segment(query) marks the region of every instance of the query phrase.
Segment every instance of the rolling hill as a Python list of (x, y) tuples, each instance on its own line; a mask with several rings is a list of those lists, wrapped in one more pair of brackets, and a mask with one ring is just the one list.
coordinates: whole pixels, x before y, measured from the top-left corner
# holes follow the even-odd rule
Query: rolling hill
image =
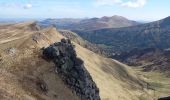
[[(62, 78), (55, 71), (54, 63), (49, 61), (44, 60), (42, 56), (42, 48), (47, 47), (55, 42), (59, 42), (61, 39), (66, 38), (61, 34), (53, 27), (49, 27), (42, 30), (36, 23), (32, 22), (26, 22), (24, 23), (1, 25), (0, 28), (0, 66), (1, 64), (0, 71), (0, 98), (3, 100), (9, 99), (16, 100), (20, 99), (23, 100), (69, 100), (80, 100), (79, 96), (72, 92), (72, 89), (67, 86), (62, 80)], [(75, 45), (75, 49), (78, 57), (84, 61), (84, 65), (99, 89), (100, 98), (103, 100), (140, 100), (141, 97), (149, 98), (149, 100), (153, 100), (152, 94), (152, 90), (149, 89), (149, 85), (135, 74), (133, 70), (127, 66), (115, 60), (109, 58), (105, 58), (81, 46), (80, 46), (76, 41), (72, 43)]]
[(60, 29), (75, 30), (93, 30), (107, 28), (116, 28), (132, 26), (138, 25), (141, 24), (135, 21), (129, 20), (128, 19), (121, 16), (114, 15), (116, 16), (109, 17), (105, 16), (101, 18), (97, 18), (81, 19), (49, 19), (42, 21), (39, 23), (41, 26), (45, 26), (54, 25), (58, 28)]

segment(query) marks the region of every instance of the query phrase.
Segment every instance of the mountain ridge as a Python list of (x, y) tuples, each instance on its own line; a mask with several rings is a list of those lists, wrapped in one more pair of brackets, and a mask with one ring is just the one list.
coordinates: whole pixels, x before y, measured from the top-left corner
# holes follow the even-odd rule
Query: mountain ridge
[[(24, 28), (30, 26), (22, 22), (23, 27), (15, 27), (15, 25), (10, 25), (7, 27), (0, 26), (4, 28), (0, 30), (0, 41), (4, 41), (4, 42), (0, 44), (1, 49), (0, 52), (1, 58), (0, 62), (2, 67), (0, 69), (5, 71), (2, 74), (0, 71), (0, 78), (1, 82), (0, 91), (3, 90), (2, 92), (6, 95), (10, 95), (18, 99), (32, 98), (35, 99), (45, 99), (56, 100), (56, 98), (59, 100), (64, 100), (68, 99), (75, 100), (79, 100), (76, 94), (72, 93), (70, 89), (64, 85), (62, 79), (55, 73), (54, 64), (50, 62), (45, 61), (42, 57), (42, 53), (41, 48), (43, 47), (47, 47), (51, 44), (60, 40), (65, 37), (60, 34), (54, 27), (51, 27), (39, 30), (35, 30), (31, 31), (30, 28)], [(140, 78), (127, 66), (117, 61), (107, 58), (98, 55), (93, 52), (88, 50), (89, 49), (84, 48), (75, 42), (73, 42), (78, 57), (82, 59), (86, 68), (94, 80), (99, 89), (101, 99), (111, 99), (133, 100), (138, 100), (140, 95), (148, 97), (153, 94), (148, 94), (146, 90), (151, 91), (147, 86), (147, 83)], [(9, 80), (13, 80), (13, 82), (6, 82), (4, 79)], [(12, 73), (13, 78), (7, 75)], [(10, 89), (5, 89), (5, 93), (3, 88), (8, 88)], [(12, 41), (5, 41), (7, 39)], [(12, 86), (12, 88), (8, 87)], [(15, 95), (17, 92), (17, 96)], [(127, 83), (123, 82), (126, 81)]]
[(119, 51), (127, 51), (131, 50), (135, 48), (144, 48), (155, 47), (163, 49), (170, 47), (169, 42), (169, 34), (168, 36), (170, 29), (169, 31), (170, 24), (169, 19), (170, 21), (170, 17), (167, 17), (167, 18), (157, 21), (140, 25), (127, 27), (123, 28), (111, 28), (89, 31), (80, 31), (74, 30), (76, 33), (85, 39), (93, 43), (100, 44), (104, 44), (108, 46), (112, 46), (114, 48), (112, 49), (116, 49)]
[(121, 16), (116, 15), (114, 16), (109, 17), (105, 16), (104, 16), (100, 18), (97, 18), (93, 17), (95, 18), (79, 19), (50, 19), (39, 22), (40, 24), (40, 25), (44, 26), (48, 26), (52, 24), (56, 26), (56, 27), (60, 29), (75, 30), (92, 30), (106, 28), (111, 28), (126, 27), (131, 26), (138, 25), (141, 23), (134, 21), (133, 21)]

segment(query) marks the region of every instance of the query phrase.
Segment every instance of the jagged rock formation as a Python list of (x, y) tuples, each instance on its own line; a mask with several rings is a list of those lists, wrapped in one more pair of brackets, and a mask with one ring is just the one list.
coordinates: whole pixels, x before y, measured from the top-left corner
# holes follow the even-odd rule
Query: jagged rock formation
[(56, 71), (65, 83), (66, 84), (83, 100), (100, 100), (99, 94), (99, 90), (96, 85), (92, 79), (92, 78), (88, 72), (85, 68), (81, 59), (77, 58), (76, 51), (75, 53), (74, 47), (71, 43), (71, 41), (70, 40), (62, 39), (61, 42), (55, 43), (44, 49), (43, 54), (48, 60), (51, 60), (55, 63), (56, 67)]

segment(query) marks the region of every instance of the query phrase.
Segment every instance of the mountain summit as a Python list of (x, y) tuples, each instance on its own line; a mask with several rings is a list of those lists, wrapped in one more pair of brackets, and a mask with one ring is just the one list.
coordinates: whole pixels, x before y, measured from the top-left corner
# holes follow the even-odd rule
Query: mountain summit
[(51, 19), (45, 20), (41, 22), (40, 21), (40, 25), (44, 26), (48, 26), (52, 24), (55, 25), (56, 25), (56, 27), (61, 29), (76, 30), (93, 30), (107, 28), (116, 28), (132, 26), (138, 25), (141, 24), (135, 21), (130, 20), (124, 17), (115, 15), (116, 16), (109, 17), (105, 16), (100, 18), (96, 18), (82, 19), (76, 19), (78, 20), (74, 19), (70, 20), (66, 19)]

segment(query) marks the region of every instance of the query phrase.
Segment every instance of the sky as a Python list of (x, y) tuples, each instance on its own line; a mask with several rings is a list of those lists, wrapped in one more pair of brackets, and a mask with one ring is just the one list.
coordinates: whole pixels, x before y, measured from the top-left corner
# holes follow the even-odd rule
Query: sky
[(151, 21), (157, 20), (170, 16), (170, 0), (0, 0), (0, 18), (31, 18), (35, 19), (48, 18), (90, 18), (95, 17), (110, 16), (117, 15), (126, 17), (132, 20)]

